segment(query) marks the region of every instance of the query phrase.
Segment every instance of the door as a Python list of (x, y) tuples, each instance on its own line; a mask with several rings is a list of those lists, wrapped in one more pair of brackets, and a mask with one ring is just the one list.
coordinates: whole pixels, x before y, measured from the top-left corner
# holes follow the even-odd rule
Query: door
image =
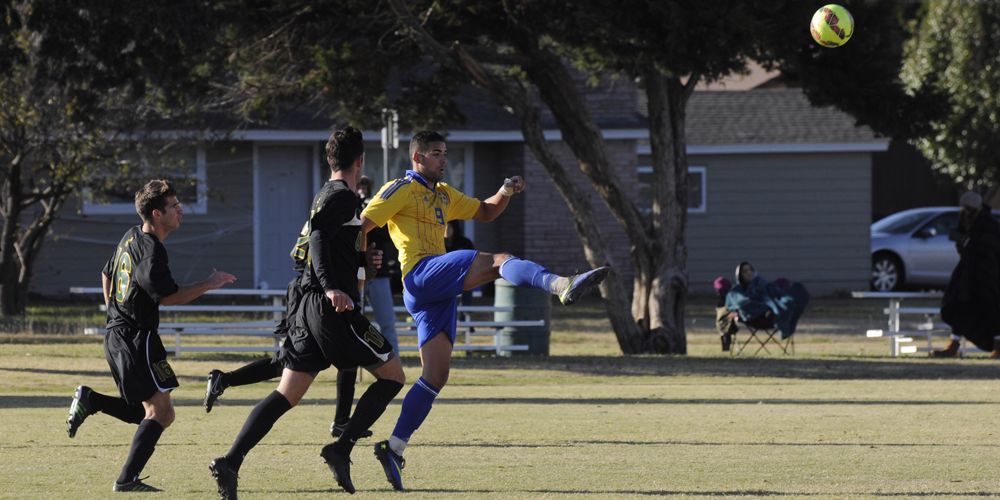
[(942, 285), (947, 284), (951, 273), (958, 262), (959, 258), (954, 241), (950, 240), (949, 233), (957, 229), (958, 219), (958, 211), (950, 211), (937, 216), (930, 220), (911, 235), (909, 257), (910, 268), (906, 270), (907, 279), (915, 282), (936, 285)]
[(295, 275), (289, 253), (307, 217), (313, 194), (313, 183), (315, 164), (315, 154), (313, 145), (290, 145), (286, 146), (257, 146), (255, 158), (255, 263), (256, 287), (282, 290)]

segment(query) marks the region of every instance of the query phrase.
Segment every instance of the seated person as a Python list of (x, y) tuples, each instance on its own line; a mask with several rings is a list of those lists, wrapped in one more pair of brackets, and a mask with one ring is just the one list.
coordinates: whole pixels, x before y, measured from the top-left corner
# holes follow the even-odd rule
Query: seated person
[(726, 306), (726, 297), (732, 286), (731, 282), (726, 278), (719, 276), (713, 281), (713, 286), (718, 298), (716, 305), (716, 327), (720, 334), (722, 347), (722, 351), (729, 351), (732, 341), (732, 337), (738, 330), (737, 317), (737, 313), (730, 311)]
[[(730, 311), (736, 313), (743, 323), (761, 327), (776, 326), (781, 333), (782, 340), (791, 336), (795, 331), (797, 323), (809, 300), (809, 295), (801, 283), (791, 283), (787, 288), (777, 285), (778, 281), (772, 283), (757, 275), (755, 268), (749, 262), (742, 262), (737, 266), (735, 274), (736, 282), (726, 295), (726, 308)], [(783, 285), (788, 280), (781, 280)]]

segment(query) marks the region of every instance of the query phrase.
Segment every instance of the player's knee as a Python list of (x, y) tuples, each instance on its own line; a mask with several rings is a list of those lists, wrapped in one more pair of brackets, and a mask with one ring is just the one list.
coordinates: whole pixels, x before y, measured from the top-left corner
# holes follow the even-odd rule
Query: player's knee
[(446, 370), (438, 370), (428, 371), (423, 374), (424, 379), (433, 386), (439, 389), (443, 388), (447, 383), (449, 376), (449, 370), (445, 369)]
[(175, 418), (175, 411), (171, 408), (165, 412), (161, 419), (156, 420), (164, 427), (164, 429), (170, 426), (174, 422)]
[(175, 412), (173, 406), (154, 406), (147, 409), (146, 416), (145, 418), (149, 420), (154, 420), (160, 424), (164, 429), (170, 426), (175, 421)]
[(294, 408), (301, 402), (302, 396), (297, 395), (293, 394), (282, 394), (288, 402), (290, 407)]
[(497, 254), (493, 254), (493, 268), (498, 269), (505, 262), (510, 259), (515, 257), (511, 254), (507, 253), (499, 253)]

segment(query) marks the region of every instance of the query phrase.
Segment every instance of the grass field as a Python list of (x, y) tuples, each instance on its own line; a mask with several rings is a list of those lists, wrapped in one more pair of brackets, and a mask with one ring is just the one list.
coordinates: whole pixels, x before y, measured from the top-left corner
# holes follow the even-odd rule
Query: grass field
[[(879, 305), (835, 300), (816, 302), (801, 324), (795, 355), (732, 359), (720, 352), (705, 304), (692, 304), (688, 357), (621, 356), (599, 308), (588, 306), (571, 312), (555, 310), (551, 357), (503, 359), (456, 356), (451, 380), (407, 451), (407, 498), (509, 498), (709, 496), (836, 498), (1000, 495), (1000, 447), (996, 417), (1000, 411), (1000, 365), (981, 357), (943, 361), (919, 357), (889, 359), (886, 341), (863, 338), (863, 328), (880, 326)], [(64, 421), (74, 386), (85, 383), (106, 394), (115, 392), (98, 339), (74, 335), (34, 334), (0, 336), (0, 496), (12, 498), (106, 498), (123, 460), (134, 428), (102, 414), (90, 417), (73, 440), (66, 437)], [(213, 367), (234, 368), (251, 359), (247, 356), (187, 355), (171, 362), (183, 385), (175, 393), (178, 421), (166, 431), (145, 471), (149, 483), (168, 490), (161, 498), (212, 498), (216, 493), (207, 462), (226, 451), (253, 405), (275, 387), (272, 383), (229, 389), (211, 415), (201, 409), (204, 375)], [(240, 479), (243, 498), (314, 497), (341, 495), (317, 453), (325, 443), (335, 396), (332, 372), (324, 372), (302, 405), (288, 413), (246, 460)], [(365, 439), (354, 452), (353, 478), (361, 497), (380, 498), (392, 493)], [(373, 429), (380, 440), (389, 433), (398, 414), (400, 396)], [(420, 374), (416, 357), (403, 359), (410, 382)], [(358, 394), (371, 379), (361, 381)]]

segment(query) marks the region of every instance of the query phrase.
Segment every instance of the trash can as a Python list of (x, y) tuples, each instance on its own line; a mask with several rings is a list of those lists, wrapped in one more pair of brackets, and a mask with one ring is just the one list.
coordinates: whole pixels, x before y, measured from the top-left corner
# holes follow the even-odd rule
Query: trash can
[(544, 320), (544, 326), (516, 327), (504, 327), (500, 334), (500, 344), (521, 344), (530, 346), (527, 351), (503, 351), (502, 356), (538, 355), (545, 356), (549, 355), (550, 330), (551, 294), (539, 289), (527, 287), (518, 287), (503, 279), (495, 281), (495, 291), (494, 306), (499, 307), (513, 307), (513, 312), (494, 312), (494, 320), (498, 322), (514, 320)]

